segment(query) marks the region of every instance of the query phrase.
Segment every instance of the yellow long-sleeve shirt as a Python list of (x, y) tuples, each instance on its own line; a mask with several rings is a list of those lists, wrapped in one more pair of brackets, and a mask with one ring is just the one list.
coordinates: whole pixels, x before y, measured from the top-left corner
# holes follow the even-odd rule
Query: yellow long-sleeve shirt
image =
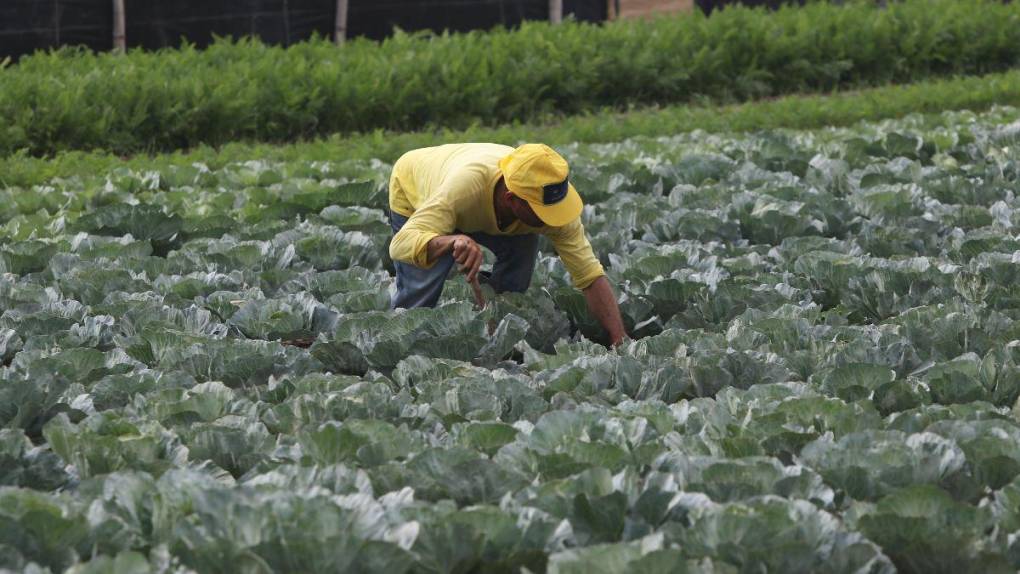
[(470, 143), (445, 145), (414, 150), (403, 155), (394, 165), (389, 188), (390, 210), (410, 218), (390, 243), (390, 259), (426, 268), (433, 264), (428, 261), (427, 244), (434, 237), (451, 234), (456, 230), (465, 233), (483, 232), (492, 235), (542, 234), (548, 237), (569, 273), (576, 288), (583, 289), (605, 273), (586, 236), (580, 218), (562, 227), (533, 228), (517, 220), (505, 229), (499, 229), (493, 201), (493, 190), (501, 175), (498, 161), (511, 152), (514, 148), (497, 144)]

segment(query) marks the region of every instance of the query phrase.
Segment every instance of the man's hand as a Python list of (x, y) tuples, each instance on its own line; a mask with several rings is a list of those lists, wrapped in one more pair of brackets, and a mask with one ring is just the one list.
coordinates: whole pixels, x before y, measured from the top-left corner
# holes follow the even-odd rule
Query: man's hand
[(466, 235), (458, 235), (454, 237), (452, 245), (452, 256), (459, 266), (459, 270), (467, 275), (466, 279), (469, 283), (473, 283), (476, 278), (483, 260), (483, 254), (478, 244), (472, 239)]
[(618, 304), (609, 282), (605, 276), (601, 276), (583, 290), (586, 300), (589, 313), (596, 318), (609, 335), (610, 344), (613, 348), (620, 344), (627, 335), (623, 323)]
[(448, 252), (452, 252), (452, 257), (458, 265), (459, 270), (467, 274), (467, 279), (470, 283), (476, 280), (483, 258), (483, 254), (479, 245), (469, 236), (457, 234), (434, 237), (427, 245), (429, 261), (434, 261)]

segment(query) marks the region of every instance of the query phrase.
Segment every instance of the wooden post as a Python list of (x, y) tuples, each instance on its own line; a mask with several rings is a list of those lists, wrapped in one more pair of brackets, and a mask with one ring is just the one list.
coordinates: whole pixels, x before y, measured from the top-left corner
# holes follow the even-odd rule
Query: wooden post
[(549, 16), (551, 24), (559, 24), (562, 22), (563, 12), (563, 4), (562, 0), (549, 0)]
[(125, 14), (124, 0), (113, 0), (113, 47), (115, 51), (122, 52), (126, 50)]
[(334, 36), (335, 42), (338, 46), (343, 44), (346, 38), (347, 28), (348, 0), (337, 0), (336, 20), (335, 21), (335, 32)]

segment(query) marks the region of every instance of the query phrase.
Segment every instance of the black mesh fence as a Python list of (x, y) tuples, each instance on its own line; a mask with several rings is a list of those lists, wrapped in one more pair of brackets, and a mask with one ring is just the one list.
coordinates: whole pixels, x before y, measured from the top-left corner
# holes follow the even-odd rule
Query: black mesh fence
[[(177, 0), (171, 1), (125, 0), (127, 46), (151, 49), (179, 46), (184, 39), (200, 47), (210, 44), (216, 36), (231, 37), (256, 36), (268, 43), (284, 45), (310, 38), (315, 32), (324, 37), (332, 37), (336, 14), (336, 0)], [(349, 0), (347, 35), (381, 39), (391, 33), (395, 27), (405, 30), (462, 31), (517, 25), (524, 20), (548, 19), (548, 0)], [(80, 45), (99, 51), (112, 48), (112, 0), (0, 0), (0, 59), (10, 57), (14, 59), (37, 50), (64, 45)], [(602, 21), (608, 17), (607, 0), (564, 0), (564, 13), (585, 21)]]
[[(714, 10), (722, 8), (728, 5), (733, 5), (737, 4), (745, 6), (758, 7), (766, 7), (772, 9), (776, 9), (784, 5), (795, 4), (803, 5), (806, 0), (695, 0), (695, 5), (706, 14), (710, 14)], [(835, 0), (834, 3), (838, 3), (840, 0)]]
[(5, 57), (15, 57), (41, 49), (63, 45), (82, 45), (95, 49), (109, 49), (112, 44), (112, 33), (113, 3), (108, 0), (0, 0), (0, 61)]

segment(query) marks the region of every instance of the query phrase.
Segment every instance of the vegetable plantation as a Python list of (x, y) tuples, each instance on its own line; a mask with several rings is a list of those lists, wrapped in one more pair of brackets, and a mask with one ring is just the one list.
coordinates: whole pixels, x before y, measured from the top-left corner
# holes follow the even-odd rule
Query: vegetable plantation
[(0, 567), (30, 571), (123, 572), (719, 572), (1010, 572), (1020, 568), (1020, 360), (1020, 109), (1002, 107), (980, 114), (961, 112), (818, 130), (641, 138), (610, 144), (560, 146), (585, 203), (585, 227), (619, 294), (631, 341), (608, 351), (557, 257), (544, 249), (529, 293), (496, 296), (479, 312), (462, 277), (451, 277), (436, 309), (388, 310), (392, 274), (384, 210), (390, 165), (380, 161), (246, 161), (213, 170), (199, 163), (148, 171), (118, 169), (0, 193)]

